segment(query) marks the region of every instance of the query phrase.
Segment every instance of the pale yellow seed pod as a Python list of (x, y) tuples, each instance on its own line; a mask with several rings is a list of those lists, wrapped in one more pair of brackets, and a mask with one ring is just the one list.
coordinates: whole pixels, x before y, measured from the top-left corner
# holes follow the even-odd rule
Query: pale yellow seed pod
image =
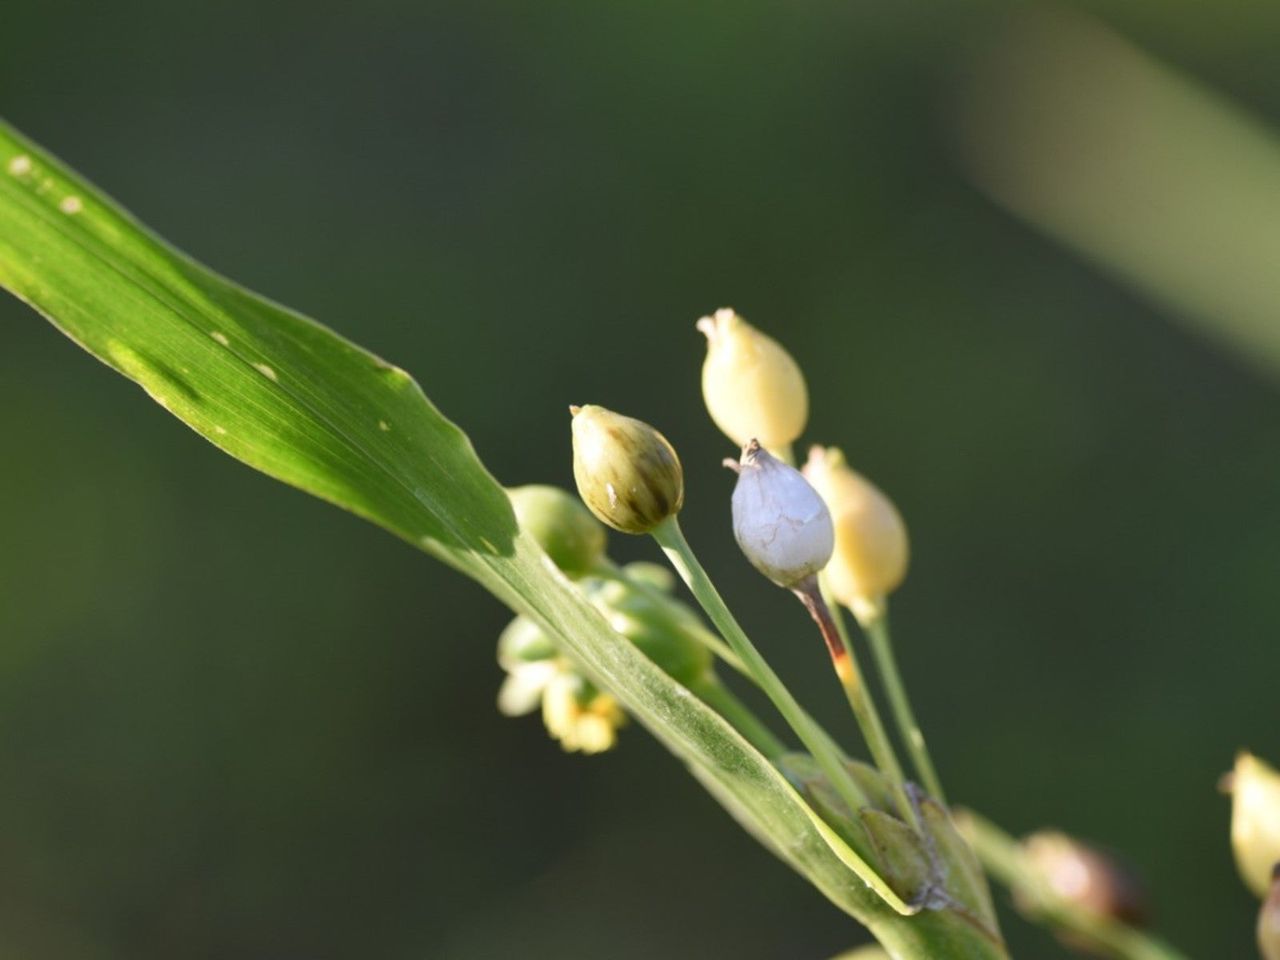
[(708, 337), (708, 351), (702, 371), (702, 385), (705, 404), (713, 421), (740, 448), (755, 438), (768, 449), (782, 453), (801, 435), (807, 422), (808, 410), (807, 388), (801, 371), (788, 352), (774, 340), (751, 326), (731, 309), (725, 308), (698, 321), (697, 328)]
[(883, 613), (885, 599), (905, 578), (909, 561), (909, 542), (904, 521), (890, 499), (867, 479), (849, 467), (839, 449), (814, 446), (802, 472), (824, 499), (831, 513), (835, 531), (835, 550), (823, 574), (834, 597), (851, 610), (862, 623), (872, 622)]
[(1231, 827), (1231, 843), (1240, 875), (1248, 887), (1260, 898), (1267, 896), (1274, 868), (1280, 863), (1280, 773), (1263, 761), (1245, 751), (1237, 756), (1235, 767), (1225, 782), (1233, 799)]

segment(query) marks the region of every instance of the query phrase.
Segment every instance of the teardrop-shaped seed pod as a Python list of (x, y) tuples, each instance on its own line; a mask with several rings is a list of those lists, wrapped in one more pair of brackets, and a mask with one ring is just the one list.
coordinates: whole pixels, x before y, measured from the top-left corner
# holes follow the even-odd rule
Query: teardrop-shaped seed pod
[(831, 558), (834, 544), (834, 534), (831, 516), (822, 498), (798, 471), (774, 457), (753, 439), (743, 450), (740, 462), (735, 466), (739, 477), (732, 496), (733, 533), (741, 549), (753, 566), (779, 586), (791, 588), (823, 569)]
[(662, 434), (648, 424), (595, 405), (571, 407), (575, 481), (582, 500), (596, 517), (614, 529), (631, 534), (646, 533), (681, 510), (684, 492), (682, 467), (674, 449)]

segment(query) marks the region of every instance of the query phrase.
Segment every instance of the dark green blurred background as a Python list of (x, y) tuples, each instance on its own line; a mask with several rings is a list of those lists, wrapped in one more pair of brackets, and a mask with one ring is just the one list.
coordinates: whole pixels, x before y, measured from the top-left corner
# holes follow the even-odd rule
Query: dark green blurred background
[[(914, 534), (914, 571), (894, 604), (901, 656), (950, 793), (1018, 831), (1054, 824), (1126, 853), (1149, 881), (1161, 930), (1197, 957), (1248, 957), (1254, 906), (1232, 871), (1218, 778), (1241, 745), (1280, 761), (1277, 715), (1280, 416), (1274, 380), (1200, 338), (996, 207), (969, 184), (952, 148), (948, 99), (972, 47), (998, 29), (1004, 8), (903, 2), (454, 4), (45, 0), (6, 6), (0, 28), (0, 112), (108, 190), (165, 237), (217, 269), (312, 315), (413, 372), (503, 482), (571, 482), (567, 403), (600, 402), (655, 422), (681, 451), (689, 475), (685, 527), (726, 594), (804, 701), (835, 729), (853, 733), (822, 653), (791, 598), (763, 586), (731, 544), (723, 441), (700, 407), (698, 315), (728, 304), (787, 344), (808, 373), (814, 409), (808, 438), (837, 443), (898, 501)], [(499, 718), (493, 642), (508, 614), (477, 587), (374, 528), (242, 468), (197, 437), (8, 297), (0, 320), (0, 954), (44, 958), (824, 958), (866, 935), (752, 842), (641, 729), (628, 729), (618, 752), (588, 759), (561, 754), (536, 721)], [(1092, 4), (1092, 11), (1141, 46), (1266, 118), (1280, 122), (1279, 12), (1252, 3)], [(1007, 934), (1019, 957), (1062, 956), (1047, 936), (1007, 916)], [(655, 557), (650, 542), (614, 540), (619, 558)]]

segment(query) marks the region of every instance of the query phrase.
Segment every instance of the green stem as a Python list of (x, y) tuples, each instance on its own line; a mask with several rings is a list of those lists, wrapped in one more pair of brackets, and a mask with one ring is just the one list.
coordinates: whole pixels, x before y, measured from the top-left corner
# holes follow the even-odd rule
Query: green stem
[(728, 666), (742, 676), (755, 683), (755, 679), (741, 659), (736, 655), (730, 647), (711, 631), (701, 627), (693, 633), (701, 643)]
[(815, 577), (811, 576), (793, 589), (819, 628), (827, 645), (834, 670), (870, 750), (875, 763), (892, 787), (904, 822), (916, 822), (915, 808), (906, 792), (903, 771), (886, 733), (878, 711), (865, 684), (847, 632), (836, 621)]
[(880, 676), (885, 688), (900, 736), (906, 745), (916, 772), (928, 793), (941, 804), (946, 804), (945, 797), (922, 732), (916, 719), (896, 661), (886, 613), (882, 613), (863, 626), (869, 639)]
[(1073, 936), (1104, 957), (1114, 960), (1186, 960), (1185, 955), (1151, 935), (1112, 918), (1085, 910), (1059, 897), (1037, 877), (1027, 863), (1020, 843), (997, 826), (969, 810), (957, 811), (955, 822), (981, 861), (989, 875), (1015, 893), (1022, 912), (1028, 919)]
[[(693, 633), (697, 639), (728, 666), (759, 689), (760, 685), (757, 679), (738, 656), (717, 634), (700, 624)], [(593, 575), (622, 582), (645, 593), (645, 595), (656, 602), (670, 604), (678, 602), (660, 589), (630, 577), (625, 570), (606, 558), (593, 567)], [(809, 722), (835, 753), (844, 760), (845, 756), (841, 747), (810, 717)], [(763, 725), (752, 713), (750, 718), (763, 727)], [(745, 712), (750, 709), (734, 699)]]
[(690, 690), (725, 719), (769, 760), (773, 761), (787, 752), (787, 747), (753, 712), (712, 674), (690, 685)]
[(845, 767), (839, 752), (821, 729), (804, 711), (749, 639), (729, 610), (686, 540), (677, 520), (673, 515), (650, 532), (715, 626), (817, 762), (835, 790), (853, 811), (869, 805), (865, 796)]

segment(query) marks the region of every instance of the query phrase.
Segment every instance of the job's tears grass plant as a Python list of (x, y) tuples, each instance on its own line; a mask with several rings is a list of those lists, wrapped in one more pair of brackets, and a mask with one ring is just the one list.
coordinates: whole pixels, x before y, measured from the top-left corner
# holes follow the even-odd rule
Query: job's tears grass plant
[[(751, 638), (725, 603), (679, 527), (684, 478), (678, 453), (653, 426), (596, 405), (572, 408), (574, 474), (584, 505), (567, 491), (536, 484), (504, 490), (483, 467), (464, 434), (434, 408), (408, 374), (309, 320), (236, 287), (159, 242), (104, 196), (16, 132), (0, 123), (0, 282), (87, 350), (142, 386), (158, 403), (224, 451), (256, 468), (368, 519), (480, 582), (517, 613), (497, 644), (504, 680), (497, 705), (510, 716), (539, 712), (550, 735), (567, 750), (590, 754), (613, 748), (628, 717), (663, 742), (744, 827), (881, 943), (846, 957), (1006, 958), (986, 876), (1010, 887), (1018, 911), (1094, 955), (1134, 960), (1179, 957), (1174, 950), (1139, 929), (1132, 884), (1108, 857), (1056, 832), (1017, 841), (977, 814), (949, 806), (896, 663), (888, 623), (888, 598), (906, 575), (909, 553), (906, 525), (890, 499), (829, 446), (812, 448), (802, 474), (793, 467), (793, 447), (808, 422), (808, 393), (800, 367), (781, 345), (726, 308), (697, 322), (708, 343), (702, 386), (708, 412), (735, 447), (736, 486), (725, 502), (726, 523), (753, 567), (800, 599), (817, 628), (872, 762), (858, 760), (811, 716), (766, 660), (773, 638)], [(1243, 878), (1262, 902), (1256, 931), (1264, 960), (1280, 959), (1280, 776), (1246, 753), (1225, 785), (1233, 793), (1232, 842)], [(621, 533), (651, 536), (708, 620), (677, 596), (675, 575), (653, 562), (617, 565), (608, 558), (608, 535), (596, 518)], [(862, 671), (858, 652), (868, 642), (910, 770), (901, 761)], [(735, 682), (753, 683), (768, 697), (774, 713), (758, 716), (730, 690)], [(863, 636), (853, 636), (842, 611), (850, 611)]]

